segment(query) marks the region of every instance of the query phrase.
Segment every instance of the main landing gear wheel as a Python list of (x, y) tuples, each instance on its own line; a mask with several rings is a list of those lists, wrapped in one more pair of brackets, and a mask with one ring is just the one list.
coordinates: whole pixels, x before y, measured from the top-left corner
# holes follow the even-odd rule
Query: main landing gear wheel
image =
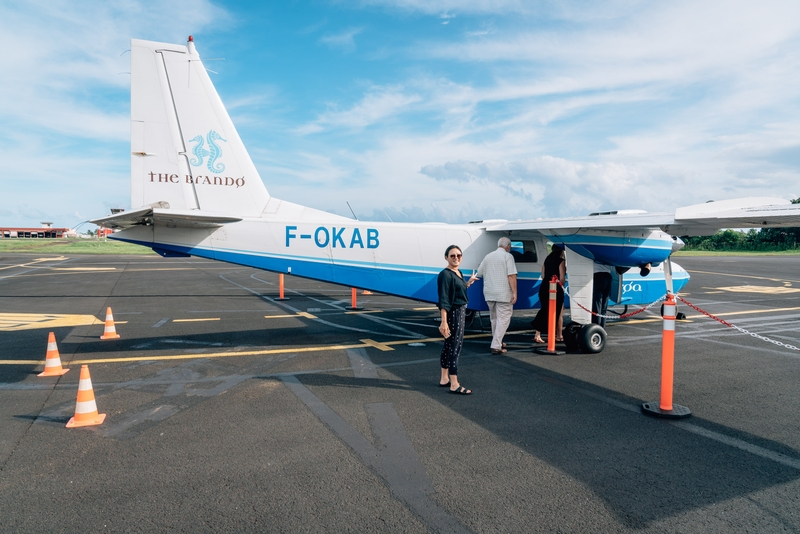
[(606, 332), (602, 327), (596, 324), (588, 324), (581, 327), (577, 337), (578, 344), (582, 352), (587, 353), (600, 353), (604, 348), (606, 340)]

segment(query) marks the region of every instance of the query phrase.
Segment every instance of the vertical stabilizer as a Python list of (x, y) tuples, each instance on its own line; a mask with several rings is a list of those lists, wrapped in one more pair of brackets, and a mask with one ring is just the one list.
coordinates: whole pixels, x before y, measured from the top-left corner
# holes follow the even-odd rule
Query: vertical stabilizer
[(184, 46), (132, 39), (131, 49), (131, 209), (166, 202), (173, 210), (199, 210), (248, 217), (260, 217), (269, 199), (269, 195), (203, 65), (190, 36), (188, 45)]

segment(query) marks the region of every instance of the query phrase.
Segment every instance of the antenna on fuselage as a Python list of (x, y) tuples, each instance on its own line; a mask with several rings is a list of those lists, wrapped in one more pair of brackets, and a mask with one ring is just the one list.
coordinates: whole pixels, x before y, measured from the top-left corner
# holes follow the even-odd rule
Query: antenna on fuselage
[(354, 212), (348, 201), (346, 201), (346, 203), (348, 206), (348, 207), (353, 215), (353, 217), (356, 219), (354, 220), (359, 220), (355, 213)]

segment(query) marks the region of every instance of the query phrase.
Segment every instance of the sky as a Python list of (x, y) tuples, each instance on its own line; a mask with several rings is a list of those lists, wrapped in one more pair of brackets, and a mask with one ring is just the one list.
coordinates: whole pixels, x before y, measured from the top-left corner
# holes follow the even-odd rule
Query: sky
[(795, 0), (721, 1), (352, 0), (262, 1), (162, 0), (24, 0), (0, 4), (0, 226), (38, 226), (45, 220), (66, 228), (130, 205), (130, 38), (184, 44), (190, 34), (271, 196), (350, 217), (348, 202), (360, 220), (467, 222), (473, 220), (575, 216), (616, 209), (642, 209), (653, 212), (714, 200), (759, 196), (800, 198), (800, 3)]

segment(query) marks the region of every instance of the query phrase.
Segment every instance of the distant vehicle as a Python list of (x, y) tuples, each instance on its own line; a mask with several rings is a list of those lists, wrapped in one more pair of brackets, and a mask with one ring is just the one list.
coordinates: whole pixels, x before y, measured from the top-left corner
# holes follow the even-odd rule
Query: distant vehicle
[[(524, 221), (486, 220), (467, 224), (366, 222), (332, 214), (270, 196), (211, 81), (190, 37), (186, 46), (138, 40), (131, 41), (131, 210), (91, 221), (101, 226), (122, 230), (108, 237), (149, 247), (165, 256), (197, 256), (430, 302), (437, 302), (436, 276), (444, 264), (444, 249), (454, 243), (464, 251), (463, 269), (468, 276), (486, 254), (496, 249), (499, 236), (510, 236), (518, 253), (518, 310), (539, 307), (538, 290), (547, 241), (566, 245), (572, 325), (567, 335), (585, 351), (598, 352), (604, 348), (606, 333), (599, 325), (590, 324), (591, 310), (593, 262), (637, 269), (649, 264), (655, 267), (646, 278), (634, 271), (619, 279), (616, 303), (647, 304), (684, 286), (690, 276), (668, 258), (683, 245), (678, 235), (709, 235), (721, 228), (797, 226), (800, 222), (800, 206), (779, 198), (748, 198), (695, 205), (677, 209), (674, 213), (608, 212), (573, 218), (536, 219)], [(475, 283), (469, 290), (470, 308), (486, 309), (481, 283)]]

